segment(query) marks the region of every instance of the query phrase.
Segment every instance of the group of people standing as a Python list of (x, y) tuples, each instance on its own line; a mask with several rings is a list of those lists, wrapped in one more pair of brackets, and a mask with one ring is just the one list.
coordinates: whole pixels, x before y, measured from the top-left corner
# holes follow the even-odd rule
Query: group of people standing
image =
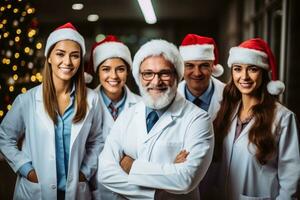
[[(218, 49), (213, 39), (193, 34), (186, 35), (179, 48), (167, 41), (159, 39), (152, 40), (141, 46), (132, 60), (129, 48), (114, 36), (110, 35), (92, 47), (90, 64), (99, 80), (99, 85), (94, 91), (86, 87), (83, 60), (86, 51), (84, 39), (70, 22), (53, 31), (48, 37), (45, 49), (45, 61), (42, 84), (18, 96), (0, 125), (0, 150), (11, 167), (18, 175), (13, 199), (97, 199), (104, 200), (125, 199), (146, 200), (150, 199), (167, 200), (204, 200), (216, 199), (239, 200), (296, 199), (300, 175), (299, 134), (295, 114), (280, 103), (277, 96), (284, 91), (284, 84), (277, 80), (277, 70), (274, 57), (267, 43), (259, 38), (250, 39), (229, 50), (228, 64), (231, 74), (229, 82), (225, 84), (217, 79), (223, 72), (223, 68), (218, 62)], [(126, 85), (127, 77), (131, 72), (139, 88), (140, 96), (133, 93)], [(24, 138), (21, 147), (17, 145), (20, 138)]]

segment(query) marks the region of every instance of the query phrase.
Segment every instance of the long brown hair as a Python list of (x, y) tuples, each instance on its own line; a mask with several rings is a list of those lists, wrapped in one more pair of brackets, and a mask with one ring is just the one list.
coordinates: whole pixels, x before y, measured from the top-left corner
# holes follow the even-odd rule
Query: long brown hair
[[(267, 84), (270, 80), (267, 70), (262, 70), (262, 83), (258, 90), (256, 94), (260, 101), (256, 105), (251, 108), (253, 116), (255, 122), (251, 128), (249, 132), (249, 144), (251, 143), (256, 146), (256, 151), (255, 156), (259, 163), (263, 165), (269, 160), (271, 159), (276, 151), (276, 145), (275, 136), (272, 132), (272, 123), (274, 119), (275, 114), (276, 102), (277, 101), (276, 97), (268, 93), (267, 88)], [(214, 158), (217, 160), (221, 159), (223, 147), (223, 141), (229, 131), (230, 126), (232, 122), (233, 113), (237, 108), (238, 102), (242, 101), (241, 100), (241, 94), (235, 85), (232, 79), (231, 79), (224, 89), (223, 98), (220, 109), (214, 122), (214, 129), (216, 141)]]
[[(48, 61), (49, 56), (56, 44), (54, 44), (50, 49), (45, 61), (43, 72), (43, 85), (42, 83), (43, 91), (43, 101), (45, 109), (50, 117), (54, 123), (55, 124), (57, 123), (57, 119), (58, 103), (54, 85), (52, 75), (52, 69), (51, 65)], [(76, 73), (72, 78), (72, 81), (75, 85), (75, 97), (76, 113), (73, 119), (74, 124), (75, 123), (79, 122), (84, 119), (85, 116), (87, 111), (87, 91), (84, 80), (84, 72), (83, 61), (82, 48), (81, 51), (81, 62), (77, 72)]]

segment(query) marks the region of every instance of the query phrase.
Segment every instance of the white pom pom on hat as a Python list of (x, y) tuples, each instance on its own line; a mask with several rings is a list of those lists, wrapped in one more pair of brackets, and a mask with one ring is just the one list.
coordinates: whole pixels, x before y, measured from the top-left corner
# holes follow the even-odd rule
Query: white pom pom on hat
[(93, 67), (90, 63), (86, 63), (88, 64), (85, 64), (84, 69), (84, 79), (86, 84), (88, 84), (92, 82), (93, 78), (94, 70), (93, 71)]
[(267, 85), (267, 89), (269, 93), (274, 95), (278, 95), (283, 93), (285, 89), (285, 86), (283, 82), (278, 80), (276, 81), (270, 81)]
[(87, 83), (88, 84), (92, 82), (93, 78), (94, 77), (90, 74), (86, 72), (84, 72), (84, 77), (85, 83)]
[(277, 80), (277, 69), (274, 56), (269, 46), (265, 41), (260, 38), (254, 38), (243, 42), (239, 46), (231, 48), (229, 54), (228, 63), (229, 68), (234, 64), (249, 64), (257, 66), (269, 71), (270, 76), (271, 80), (267, 85), (267, 89), (270, 94), (274, 95), (278, 95), (284, 93), (285, 86), (283, 82)]
[(219, 60), (218, 50), (215, 42), (213, 38), (201, 36), (194, 34), (187, 34), (183, 40), (179, 48), (180, 52), (181, 55), (184, 61), (199, 60), (213, 60), (214, 64), (212, 74), (213, 76), (218, 77), (222, 75), (224, 71), (224, 69), (222, 65), (218, 64)]
[(47, 56), (51, 47), (56, 43), (63, 40), (71, 40), (77, 42), (80, 46), (82, 51), (82, 55), (85, 55), (86, 51), (85, 46), (85, 42), (83, 37), (82, 36), (73, 25), (69, 22), (55, 29), (49, 36), (46, 43), (44, 55)]

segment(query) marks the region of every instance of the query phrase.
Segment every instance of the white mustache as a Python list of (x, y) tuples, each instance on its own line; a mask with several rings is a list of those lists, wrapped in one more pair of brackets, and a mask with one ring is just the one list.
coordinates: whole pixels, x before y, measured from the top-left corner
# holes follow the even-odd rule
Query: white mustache
[[(139, 85), (140, 92), (143, 100), (143, 101), (145, 104), (147, 106), (154, 109), (161, 109), (165, 107), (170, 104), (175, 97), (176, 96), (177, 86), (177, 82), (176, 80), (173, 86), (157, 85), (152, 84), (147, 86), (142, 86), (141, 82)], [(158, 97), (154, 97), (148, 92), (149, 88), (154, 88), (164, 90)]]
[(168, 89), (168, 86), (161, 86), (153, 85), (149, 85), (144, 88), (148, 89), (152, 89), (161, 90)]

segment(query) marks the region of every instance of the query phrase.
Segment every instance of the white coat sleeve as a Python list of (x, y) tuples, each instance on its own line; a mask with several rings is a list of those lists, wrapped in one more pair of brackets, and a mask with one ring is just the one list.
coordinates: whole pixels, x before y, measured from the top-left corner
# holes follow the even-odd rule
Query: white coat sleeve
[(129, 183), (141, 186), (167, 190), (169, 193), (184, 194), (190, 192), (196, 187), (204, 176), (211, 162), (213, 153), (214, 143), (213, 131), (211, 121), (209, 117), (207, 115), (195, 117), (187, 127), (185, 135), (185, 142), (183, 149), (187, 150), (189, 154), (185, 162), (177, 164), (172, 163), (166, 164), (155, 163), (141, 160), (138, 159), (134, 161), (129, 175)]
[(0, 129), (0, 150), (6, 159), (8, 163), (15, 172), (17, 172), (21, 166), (28, 162), (31, 162), (30, 158), (23, 152), (18, 149), (17, 144), (18, 140), (24, 135), (25, 131), (25, 124), (23, 115), (24, 111), (23, 108), (27, 108), (22, 101), (21, 95), (19, 95), (13, 103), (11, 108), (6, 115), (1, 124)]
[(276, 199), (280, 200), (283, 199), (294, 199), (296, 194), (297, 189), (297, 185), (300, 179), (300, 165), (299, 146), (298, 129), (296, 119), (294, 113), (290, 113), (283, 118), (280, 124), (279, 133), (280, 134), (278, 156), (278, 168), (279, 190), (279, 195)]
[(101, 125), (102, 121), (102, 114), (103, 114), (99, 100), (97, 95), (95, 99), (93, 109), (93, 115), (91, 127), (85, 146), (86, 151), (81, 168), (81, 170), (84, 174), (88, 181), (96, 172), (98, 167), (98, 157), (104, 145), (104, 141), (102, 131)]
[(124, 154), (123, 153), (122, 141), (123, 135), (123, 130), (125, 130), (124, 121), (127, 121), (123, 118), (126, 116), (123, 112), (115, 123), (111, 130), (111, 131), (106, 140), (104, 148), (99, 157), (99, 166), (97, 176), (97, 180), (110, 190), (128, 199), (141, 200), (147, 200), (154, 199), (155, 190), (151, 188), (146, 188), (131, 184), (128, 181), (128, 175), (124, 172), (119, 163)]

